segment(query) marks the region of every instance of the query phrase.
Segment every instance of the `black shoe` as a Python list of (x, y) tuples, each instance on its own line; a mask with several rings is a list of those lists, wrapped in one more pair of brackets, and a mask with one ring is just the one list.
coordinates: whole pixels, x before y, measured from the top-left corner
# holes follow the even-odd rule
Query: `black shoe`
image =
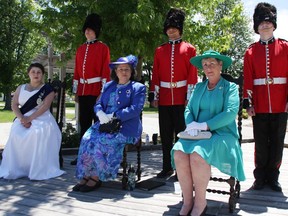
[(71, 189), (74, 191), (80, 191), (80, 188), (84, 186), (84, 185), (90, 180), (84, 177), (84, 178), (82, 179), (86, 181), (82, 183), (83, 184), (78, 183)]
[(282, 189), (280, 183), (278, 181), (274, 180), (275, 181), (271, 181), (270, 180), (269, 185), (271, 189), (278, 192), (282, 192)]
[(193, 208), (185, 215), (183, 215), (179, 213), (178, 216), (190, 216), (191, 212), (192, 212)]
[(91, 178), (89, 179), (95, 182), (95, 185), (91, 186), (88, 186), (86, 183), (85, 185), (80, 187), (80, 192), (89, 192), (94, 190), (98, 188), (102, 185), (102, 181), (98, 180), (98, 181), (94, 179)]
[(173, 170), (169, 170), (169, 171), (162, 170), (161, 172), (157, 174), (157, 178), (163, 178), (171, 176), (174, 172)]
[(266, 183), (262, 180), (255, 180), (252, 186), (253, 189), (256, 190), (260, 190), (264, 188), (265, 184)]
[(74, 160), (69, 163), (72, 165), (77, 165), (77, 158), (74, 159)]

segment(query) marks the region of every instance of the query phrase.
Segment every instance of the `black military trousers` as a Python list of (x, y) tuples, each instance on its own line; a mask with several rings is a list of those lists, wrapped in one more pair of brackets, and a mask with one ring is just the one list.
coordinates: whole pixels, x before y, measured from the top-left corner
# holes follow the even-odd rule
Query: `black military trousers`
[(178, 141), (177, 134), (185, 129), (184, 113), (185, 107), (184, 105), (176, 105), (174, 106), (160, 106), (158, 107), (159, 115), (159, 124), (160, 136), (162, 145), (163, 159), (163, 163), (162, 167), (164, 171), (168, 171), (172, 170), (171, 159), (170, 152), (173, 146), (174, 140), (176, 143), (177, 139)]
[(96, 102), (97, 98), (97, 96), (94, 96), (88, 95), (86, 96), (79, 96), (79, 117), (80, 131), (81, 139), (84, 134), (89, 128), (92, 124), (94, 122), (98, 119), (97, 118), (94, 112), (94, 106)]
[(252, 117), (253, 123), (253, 130), (255, 142), (255, 163), (254, 176), (256, 180), (267, 181), (278, 181), (279, 173), (279, 169), (281, 165), (285, 134), (286, 133), (287, 117), (287, 113), (283, 113), (269, 114), (264, 113), (258, 114)]

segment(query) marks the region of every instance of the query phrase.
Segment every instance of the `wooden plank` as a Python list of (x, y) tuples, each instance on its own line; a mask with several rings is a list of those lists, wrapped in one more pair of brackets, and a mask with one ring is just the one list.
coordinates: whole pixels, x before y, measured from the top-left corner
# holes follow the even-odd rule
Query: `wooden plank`
[[(104, 182), (102, 187), (95, 191), (88, 193), (72, 192), (72, 187), (78, 182), (74, 176), (75, 172), (75, 166), (71, 166), (69, 162), (76, 157), (67, 155), (65, 158), (64, 169), (67, 173), (57, 178), (43, 181), (31, 181), (26, 178), (14, 180), (8, 180), (0, 179), (0, 215), (54, 215), (58, 216), (67, 215), (77, 216), (90, 215), (125, 215), (129, 216), (136, 215), (150, 216), (163, 215), (177, 215), (181, 207), (181, 194), (174, 194), (174, 178), (172, 177), (166, 180), (154, 179), (158, 181), (165, 181), (166, 185), (149, 191), (145, 191), (138, 189), (131, 191), (122, 190), (120, 177), (114, 181), (108, 182)], [(273, 216), (280, 215), (288, 215), (288, 167), (286, 166), (288, 161), (288, 149), (284, 149), (283, 161), (281, 169), (280, 182), (283, 188), (283, 193), (278, 193), (273, 191), (268, 187), (260, 191), (255, 191), (250, 189), (254, 179), (252, 174), (254, 169), (253, 158), (254, 144), (247, 143), (242, 145), (247, 180), (241, 183), (241, 193), (234, 214), (229, 214), (228, 207), (228, 196), (210, 193), (207, 193), (208, 205), (208, 215), (269, 215)], [(154, 177), (161, 169), (162, 154), (160, 150), (142, 151), (142, 180)], [(209, 187), (222, 189), (228, 186), (223, 183), (210, 182)], [(136, 152), (128, 152), (128, 161), (136, 161)], [(225, 176), (213, 167), (213, 175)]]

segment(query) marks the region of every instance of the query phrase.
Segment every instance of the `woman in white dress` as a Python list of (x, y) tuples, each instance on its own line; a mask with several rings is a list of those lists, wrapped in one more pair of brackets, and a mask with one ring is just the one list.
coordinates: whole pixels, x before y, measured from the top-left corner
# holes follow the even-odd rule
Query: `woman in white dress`
[(65, 172), (59, 169), (59, 151), (61, 143), (61, 133), (55, 120), (49, 109), (55, 95), (52, 87), (48, 84), (43, 84), (44, 66), (38, 63), (32, 63), (28, 69), (28, 74), (30, 79), (30, 83), (20, 85), (17, 89), (13, 97), (12, 105), (12, 109), (16, 117), (12, 125), (9, 137), (4, 149), (2, 162), (0, 168), (0, 178), (11, 179), (15, 179), (23, 177), (27, 177), (31, 180), (42, 180), (60, 176)]

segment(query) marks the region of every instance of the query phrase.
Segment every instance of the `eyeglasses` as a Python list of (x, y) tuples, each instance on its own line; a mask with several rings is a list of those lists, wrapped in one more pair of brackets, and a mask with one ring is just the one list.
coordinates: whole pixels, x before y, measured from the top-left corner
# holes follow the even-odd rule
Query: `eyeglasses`
[(118, 68), (116, 69), (118, 72), (125, 73), (123, 72), (127, 73), (131, 71), (131, 69), (127, 68)]
[(210, 62), (210, 64), (209, 64), (206, 62), (202, 64), (203, 69), (214, 68), (219, 64), (215, 62)]

